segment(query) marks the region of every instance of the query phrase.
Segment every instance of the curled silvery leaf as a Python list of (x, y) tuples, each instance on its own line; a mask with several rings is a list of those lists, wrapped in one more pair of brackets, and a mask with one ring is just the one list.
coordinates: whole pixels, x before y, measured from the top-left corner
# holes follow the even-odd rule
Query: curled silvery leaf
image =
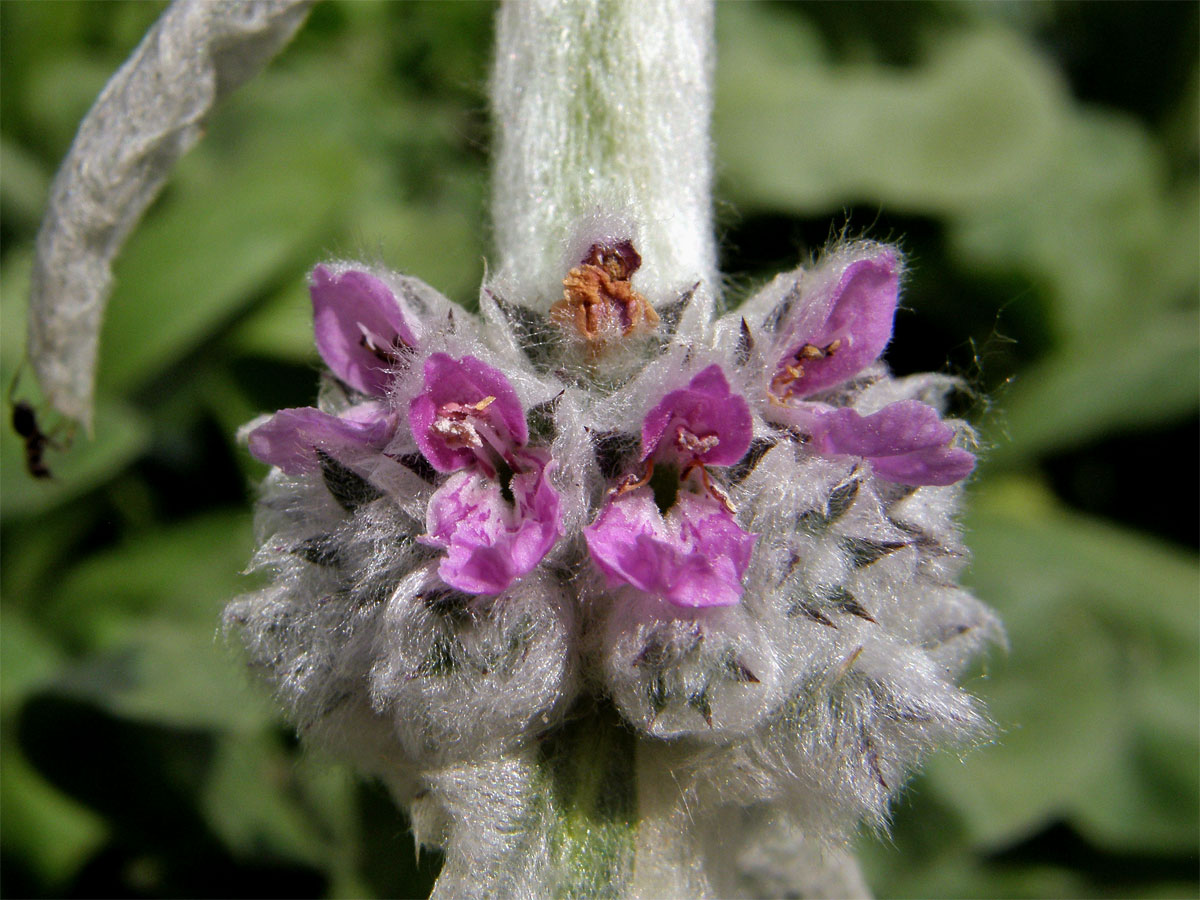
[(100, 327), (112, 280), (111, 265), (132, 229), (163, 186), (176, 161), (199, 139), (208, 116), (225, 95), (256, 73), (288, 41), (303, 22), (313, 0), (175, 0), (105, 88), (81, 124), (71, 148), (55, 178), (38, 238), (31, 284), (29, 356), (49, 404), (65, 416), (90, 427), (94, 376)]

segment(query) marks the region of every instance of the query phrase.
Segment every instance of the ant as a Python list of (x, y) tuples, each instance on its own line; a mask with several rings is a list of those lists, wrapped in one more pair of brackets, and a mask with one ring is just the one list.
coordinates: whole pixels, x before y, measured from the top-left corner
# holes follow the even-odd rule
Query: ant
[(48, 479), (52, 477), (52, 473), (43, 458), (46, 448), (52, 445), (51, 439), (40, 430), (33, 407), (25, 401), (18, 401), (12, 405), (12, 428), (25, 442), (26, 469), (32, 477), (39, 479)]
[(9, 389), (9, 399), (12, 409), (11, 422), (13, 430), (24, 442), (26, 468), (31, 477), (38, 479), (49, 479), (54, 476), (45, 462), (44, 455), (47, 448), (60, 449), (59, 445), (39, 427), (35, 410), (31, 403), (23, 400), (17, 401), (13, 399), (20, 373), (19, 369)]

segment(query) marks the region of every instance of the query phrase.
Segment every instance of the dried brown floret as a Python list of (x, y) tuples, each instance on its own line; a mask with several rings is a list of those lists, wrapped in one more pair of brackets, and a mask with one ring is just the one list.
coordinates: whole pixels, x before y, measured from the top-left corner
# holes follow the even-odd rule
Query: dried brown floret
[(588, 344), (592, 352), (601, 352), (607, 344), (620, 338), (652, 332), (658, 326), (659, 317), (644, 296), (633, 288), (630, 279), (641, 263), (641, 258), (629, 241), (612, 246), (594, 244), (580, 265), (570, 270), (563, 282), (564, 296), (550, 310), (551, 319), (565, 329), (571, 329)]

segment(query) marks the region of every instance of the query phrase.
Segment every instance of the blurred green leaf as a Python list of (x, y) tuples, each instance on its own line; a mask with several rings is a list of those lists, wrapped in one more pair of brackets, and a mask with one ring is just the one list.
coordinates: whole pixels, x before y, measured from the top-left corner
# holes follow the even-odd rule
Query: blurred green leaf
[(260, 356), (266, 358), (312, 364), (315, 369), (319, 362), (313, 336), (311, 303), (305, 281), (296, 279), (273, 294), (242, 321), (230, 336), (231, 349), (238, 353)]
[(63, 655), (60, 649), (28, 619), (22, 611), (11, 605), (6, 605), (0, 612), (0, 715), (7, 716), (15, 712), (21, 701), (31, 692), (50, 679), (62, 662)]
[(6, 138), (0, 138), (0, 203), (3, 207), (5, 217), (13, 216), (16, 220), (27, 226), (36, 226), (47, 198), (50, 179), (38, 158), (21, 145)]
[(114, 644), (141, 631), (142, 623), (154, 617), (166, 617), (163, 627), (169, 632), (173, 622), (189, 632), (165, 633), (164, 642), (191, 636), (195, 644), (209, 648), (218, 667), (228, 669), (235, 665), (233, 659), (214, 645), (221, 609), (235, 595), (252, 589), (255, 582), (240, 574), (249, 563), (254, 547), (249, 513), (225, 512), (194, 518), (172, 528), (157, 529), (134, 536), (110, 550), (93, 555), (73, 567), (38, 614), (61, 634), (67, 634), (88, 647)]
[(1190, 226), (1185, 191), (1174, 197), (1167, 191), (1165, 160), (1149, 134), (1129, 117), (1108, 112), (1078, 110), (1062, 122), (1062, 142), (1052, 157), (1030, 173), (1022, 190), (996, 194), (956, 217), (949, 233), (950, 245), (966, 267), (986, 271), (1023, 270), (1045, 286), (1052, 301), (1050, 311), (1066, 352), (1089, 356), (1097, 353), (1096, 345), (1108, 345), (1139, 331), (1164, 307), (1196, 302), (1197, 266), (1194, 223)]
[(89, 651), (85, 657), (65, 669), (51, 689), (95, 703), (117, 715), (171, 726), (248, 732), (275, 720), (272, 706), (237, 664), (237, 653), (225, 646), (217, 631), (222, 607), (235, 595), (251, 588), (253, 583), (237, 574), (248, 563), (252, 547), (248, 515), (224, 513), (193, 519), (174, 528), (138, 535), (76, 567), (59, 585), (52, 600), (39, 613), (39, 619)]
[(359, 780), (345, 767), (318, 755), (299, 759), (284, 746), (275, 732), (264, 732), (257, 735), (235, 735), (222, 740), (206, 787), (200, 801), (201, 812), (219, 837), (239, 856), (294, 860), (322, 870), (330, 879), (330, 897), (365, 897), (373, 894), (362, 878), (360, 811), (356, 798)]
[(65, 885), (89, 857), (106, 839), (108, 828), (101, 818), (49, 785), (29, 764), (16, 744), (5, 739), (0, 749), (0, 804), (3, 809), (4, 823), (2, 843), (5, 853), (31, 867), (50, 892)]
[(1135, 331), (1094, 343), (1084, 350), (1073, 346), (1051, 356), (1022, 373), (1012, 391), (1005, 395), (1001, 415), (1004, 434), (996, 439), (996, 447), (987, 462), (1004, 465), (1049, 452), (1073, 448), (1122, 429), (1146, 428), (1193, 414), (1200, 403), (1200, 318), (1195, 310), (1163, 313), (1148, 319)]
[[(146, 386), (171, 366), (181, 364), (197, 347), (261, 297), (262, 290), (274, 278), (312, 256), (340, 213), (357, 168), (353, 159), (346, 159), (336, 144), (313, 134), (301, 142), (286, 135), (267, 139), (257, 148), (247, 147), (245, 156), (192, 181), (184, 178), (162, 208), (136, 232), (116, 266), (116, 286), (104, 328), (98, 384), (101, 391), (123, 391)], [(203, 168), (204, 160), (192, 164)]]
[[(1193, 661), (1199, 626), (1196, 614), (1198, 575), (1195, 557), (1110, 525), (1063, 510), (1033, 484), (1010, 478), (980, 490), (968, 522), (975, 561), (967, 579), (1004, 617), (1013, 649), (994, 678), (970, 685), (983, 696), (1000, 729), (996, 742), (969, 755), (964, 766), (937, 758), (928, 769), (929, 783), (963, 818), (974, 843), (992, 849), (1018, 840), (1057, 818), (1078, 819), (1096, 835), (1113, 825), (1121, 810), (1150, 814), (1129, 801), (1131, 793), (1155, 807), (1159, 806), (1140, 786), (1155, 776), (1144, 748), (1157, 725), (1145, 717), (1144, 701), (1166, 681), (1183, 697), (1168, 707), (1176, 735), (1167, 748), (1177, 782), (1193, 780), (1200, 743), (1200, 689), (1194, 677), (1182, 683), (1163, 666), (1178, 651)], [(1127, 828), (1121, 830), (1121, 844), (1178, 849), (1196, 837), (1195, 813), (1184, 813), (1147, 831), (1143, 842)]]
[(1032, 632), (1009, 625), (1014, 649), (1004, 662), (992, 664), (998, 673), (993, 680), (968, 682), (968, 689), (981, 696), (998, 728), (995, 742), (967, 754), (962, 760), (940, 755), (931, 760), (926, 771), (928, 784), (961, 813), (973, 845), (994, 850), (1028, 836), (1062, 816), (1093, 783), (1095, 774), (1116, 769), (1122, 712), (1116, 672), (1117, 650), (1084, 610), (1059, 608), (1042, 613)]
[(728, 4), (719, 6), (718, 43), (720, 47), (714, 127), (725, 185), (738, 204), (815, 211), (839, 208), (848, 201), (882, 202), (899, 210), (955, 212), (1023, 188), (1059, 152), (1065, 95), (1060, 81), (1031, 49), (1005, 30), (980, 22), (931, 44), (927, 62), (914, 70), (897, 70), (875, 65), (831, 66), (821, 60), (820, 44), (795, 18), (763, 5)]
[(47, 690), (95, 704), (115, 715), (167, 727), (251, 733), (276, 719), (274, 708), (261, 691), (249, 685), (248, 676), (237, 668), (230, 653), (214, 635), (214, 627), (189, 626), (160, 619), (140, 621), (127, 637), (67, 668)]
[(221, 742), (200, 803), (202, 813), (218, 835), (231, 849), (245, 857), (264, 854), (270, 857), (292, 859), (323, 868), (328, 866), (329, 845), (321, 830), (320, 811), (305, 808), (294, 757), (285, 751), (276, 735), (266, 732), (256, 735), (239, 735)]

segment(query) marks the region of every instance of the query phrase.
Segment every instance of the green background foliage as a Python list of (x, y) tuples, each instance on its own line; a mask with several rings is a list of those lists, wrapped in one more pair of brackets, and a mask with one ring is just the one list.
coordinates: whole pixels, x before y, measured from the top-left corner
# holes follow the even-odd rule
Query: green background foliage
[[(715, 126), (722, 260), (734, 299), (843, 231), (899, 241), (910, 255), (911, 271), (890, 360), (898, 372), (938, 369), (963, 374), (979, 391), (971, 415), (989, 447), (970, 489), (971, 585), (1004, 617), (1010, 639), (968, 677), (996, 723), (995, 740), (964, 753), (937, 755), (898, 805), (891, 837), (859, 841), (879, 896), (1196, 896), (1198, 818), (1197, 400), (1198, 372), (1197, 6), (1190, 3), (869, 3), (721, 5)], [(222, 604), (254, 583), (240, 574), (253, 549), (249, 506), (263, 469), (234, 441), (235, 428), (262, 411), (310, 403), (317, 377), (304, 272), (330, 254), (377, 260), (422, 277), (456, 300), (473, 304), (488, 247), (486, 79), (493, 9), (484, 3), (322, 3), (293, 45), (219, 112), (122, 253), (101, 352), (95, 438), (47, 456), (56, 478), (34, 483), (10, 429), (1, 438), (3, 568), (0, 631), (0, 842), (5, 896), (424, 896), (438, 868), (436, 855), (414, 856), (404, 821), (380, 789), (301, 749), (215, 632)], [(0, 373), (8, 386), (21, 360), (32, 243), (50, 179), (89, 103), (163, 7), (159, 4), (7, 1), (0, 5)], [(36, 396), (27, 371), (17, 396)]]

